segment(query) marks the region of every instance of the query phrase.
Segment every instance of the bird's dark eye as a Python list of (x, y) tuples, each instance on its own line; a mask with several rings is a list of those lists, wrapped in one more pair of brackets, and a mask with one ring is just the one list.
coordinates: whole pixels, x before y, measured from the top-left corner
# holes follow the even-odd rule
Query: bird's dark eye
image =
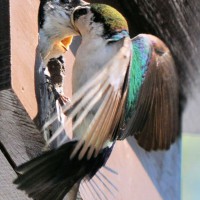
[(80, 16), (85, 15), (88, 13), (88, 9), (86, 8), (79, 8), (81, 9), (77, 9), (74, 13), (74, 20), (78, 19)]

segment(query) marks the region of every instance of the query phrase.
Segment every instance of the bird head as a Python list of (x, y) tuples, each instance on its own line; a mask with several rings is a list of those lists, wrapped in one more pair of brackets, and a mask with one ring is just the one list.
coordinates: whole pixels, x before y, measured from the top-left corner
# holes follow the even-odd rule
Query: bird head
[(40, 28), (48, 30), (50, 30), (54, 29), (57, 33), (57, 35), (59, 35), (63, 36), (63, 34), (67, 35), (71, 35), (76, 34), (73, 29), (73, 28), (70, 23), (70, 16), (76, 6), (82, 6), (88, 3), (78, 0), (55, 0), (53, 1), (47, 1), (43, 8), (44, 12), (43, 16), (44, 14), (43, 20), (40, 24)]
[(76, 6), (81, 6), (89, 4), (81, 0), (42, 0), (40, 5), (39, 16), (39, 24), (40, 28), (39, 32), (40, 38), (40, 49), (42, 57), (45, 58), (53, 48), (54, 45), (60, 43), (64, 49), (68, 49), (69, 45), (70, 45), (72, 40), (72, 36), (77, 35), (77, 33), (74, 29), (74, 28), (71, 24), (71, 22), (70, 17), (73, 11)]
[(56, 9), (60, 7), (59, 12), (61, 12), (60, 10), (62, 7), (62, 10), (66, 9), (65, 11), (69, 13), (70, 15), (70, 10), (71, 10), (77, 6), (81, 6), (89, 3), (87, 3), (81, 0), (40, 0), (40, 4), (39, 11), (38, 19), (39, 27), (42, 28), (43, 28), (44, 23), (47, 16), (46, 15), (52, 14), (53, 16), (53, 11), (55, 12)]
[(106, 38), (108, 38), (117, 33), (123, 31), (127, 31), (128, 33), (128, 25), (126, 20), (121, 13), (120, 13), (114, 8), (108, 5), (104, 4), (91, 4), (89, 5), (79, 6), (74, 9), (71, 16), (71, 22), (74, 26), (76, 31), (80, 33), (82, 35), (90, 33)]

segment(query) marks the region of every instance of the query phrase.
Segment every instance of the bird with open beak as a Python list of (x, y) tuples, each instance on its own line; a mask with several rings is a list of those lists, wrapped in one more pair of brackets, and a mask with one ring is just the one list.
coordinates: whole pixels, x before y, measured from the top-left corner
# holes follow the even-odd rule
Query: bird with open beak
[[(66, 143), (58, 148), (22, 165), (18, 169), (24, 172), (15, 182), (20, 190), (25, 190), (28, 195), (36, 199), (62, 199), (67, 192), (71, 189), (74, 184), (78, 183), (85, 178), (91, 179), (99, 169), (105, 164), (111, 153), (116, 141), (124, 139), (129, 136), (134, 136), (137, 140), (139, 145), (147, 151), (160, 149), (163, 150), (169, 149), (171, 144), (174, 142), (179, 134), (179, 84), (174, 62), (170, 52), (166, 45), (159, 39), (154, 36), (146, 34), (141, 34), (130, 40), (126, 19), (115, 9), (105, 4), (93, 4), (75, 7), (71, 15), (71, 23), (73, 30), (80, 34), (82, 38), (81, 44), (77, 52), (73, 70), (72, 80), (73, 94), (71, 105), (65, 107), (63, 111), (73, 120), (73, 128), (74, 140)], [(52, 137), (47, 144), (51, 143), (60, 133), (60, 128)], [(54, 118), (49, 123), (53, 123)], [(66, 123), (71, 120), (67, 119)]]
[(39, 48), (40, 52), (44, 65), (45, 69), (45, 73), (51, 78), (51, 82), (54, 87), (56, 93), (55, 96), (59, 101), (61, 105), (67, 103), (71, 100), (64, 95), (63, 87), (65, 74), (63, 73), (65, 66), (64, 54), (68, 51), (73, 39), (73, 36), (77, 35), (77, 32), (73, 30), (73, 28), (70, 23), (70, 17), (73, 10), (76, 6), (86, 5), (89, 4), (81, 0), (41, 0), (39, 11), (38, 19), (39, 29)]

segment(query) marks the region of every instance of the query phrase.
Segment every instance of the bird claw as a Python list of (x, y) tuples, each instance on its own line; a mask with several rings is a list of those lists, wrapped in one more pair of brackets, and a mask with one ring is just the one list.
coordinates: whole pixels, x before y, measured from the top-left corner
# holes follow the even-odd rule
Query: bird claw
[(69, 104), (71, 102), (70, 98), (65, 96), (66, 95), (60, 94), (58, 100), (61, 106), (66, 105), (64, 104)]

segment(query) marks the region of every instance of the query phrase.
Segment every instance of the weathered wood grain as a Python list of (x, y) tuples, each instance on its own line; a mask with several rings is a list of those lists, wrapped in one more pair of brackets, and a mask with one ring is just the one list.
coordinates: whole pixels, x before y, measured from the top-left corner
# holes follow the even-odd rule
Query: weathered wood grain
[[(182, 1), (177, 1), (173, 0), (165, 1), (158, 0), (148, 1), (143, 0), (139, 1), (131, 1), (125, 0), (121, 1), (113, 0), (91, 0), (91, 2), (96, 2), (105, 3), (115, 7), (125, 16), (128, 21), (130, 29), (130, 33), (132, 37), (141, 33), (150, 33), (156, 35), (165, 41), (172, 51), (177, 65), (178, 72), (183, 85), (186, 79), (185, 73), (189, 73), (191, 67), (194, 71), (197, 66), (193, 58), (197, 53), (198, 44), (197, 43), (195, 49), (190, 51), (194, 46), (195, 42), (191, 42), (194, 38), (195, 33), (190, 30), (190, 25), (198, 32), (200, 33), (200, 31), (194, 19), (190, 19), (191, 12), (188, 7), (184, 5)], [(176, 200), (180, 199), (180, 190), (181, 154), (180, 138), (176, 143), (171, 146), (170, 150), (166, 151), (146, 152), (138, 146), (134, 138), (129, 138), (128, 143), (137, 156), (161, 197), (165, 200), (171, 199)], [(143, 186), (144, 179), (135, 177), (132, 175), (139, 183), (141, 188), (140, 192), (143, 193)], [(194, 1), (189, 3), (191, 7), (195, 6), (200, 3)], [(123, 183), (117, 182), (117, 185), (120, 189), (124, 187), (126, 188)], [(136, 174), (141, 173), (139, 167), (133, 169)], [(131, 199), (130, 193), (126, 190), (126, 199)], [(128, 166), (128, 160), (124, 159), (124, 166)], [(148, 192), (149, 185), (144, 191)], [(186, 23), (190, 20), (191, 24)], [(185, 18), (181, 17), (185, 14)], [(125, 151), (123, 155), (127, 155)], [(198, 15), (196, 11), (192, 10)], [(120, 155), (119, 156), (119, 160), (121, 160)], [(130, 174), (134, 172), (129, 171)], [(143, 197), (144, 199), (148, 197)]]
[(0, 199), (5, 200), (26, 200), (30, 199), (21, 191), (16, 189), (16, 186), (12, 183), (13, 181), (17, 176), (13, 169), (9, 164), (7, 160), (4, 156), (4, 154), (0, 151), (0, 188)]
[(10, 57), (11, 81), (11, 87), (27, 112), (29, 116), (33, 119), (37, 114), (38, 110), (35, 92), (35, 72), (36, 52), (37, 47), (38, 43), (38, 14), (39, 0), (30, 1), (26, 0), (22, 1), (22, 0), (15, 1), (9, 0), (10, 4), (9, 8), (10, 10), (10, 21), (9, 19), (10, 27), (10, 40), (11, 46)]
[[(44, 87), (41, 91), (36, 88), (42, 87), (37, 78), (45, 82), (41, 75), (34, 73), (34, 62), (40, 67), (40, 61), (35, 53), (37, 42), (37, 8), (39, 1), (9, 1), (0, 0), (0, 19), (0, 39), (0, 90), (11, 88), (10, 66), (10, 44), (9, 23), (4, 23), (9, 21), (9, 2), (13, 3), (11, 7), (12, 14), (11, 16), (12, 28), (11, 41), (13, 42), (12, 47), (12, 60), (15, 64), (15, 72), (13, 75), (17, 77), (16, 82), (15, 91), (20, 94), (16, 96), (11, 89), (0, 92), (0, 140), (13, 161), (17, 165), (39, 154), (42, 146), (42, 137), (29, 117), (29, 114), (33, 119), (38, 112), (36, 104), (32, 104), (35, 100), (35, 95), (34, 90), (40, 92), (39, 103), (42, 108), (45, 105), (43, 100), (49, 98), (47, 91)], [(199, 39), (200, 29), (200, 2), (197, 0), (171, 0), (167, 1), (159, 0), (146, 1), (146, 0), (135, 1), (122, 0), (124, 1), (110, 0), (100, 0), (97, 2), (104, 2), (112, 5), (118, 8), (125, 16), (128, 20), (130, 27), (130, 31), (132, 36), (142, 32), (155, 34), (165, 41), (172, 51), (176, 61), (177, 66), (181, 66), (179, 72), (182, 80), (185, 82), (186, 78), (181, 70), (188, 70), (197, 68), (200, 62), (200, 43)], [(119, 144), (114, 151), (108, 163), (113, 169), (118, 169), (118, 176), (107, 174), (103, 168), (102, 171), (124, 193), (118, 195), (115, 199), (121, 199), (126, 200), (131, 199), (147, 199), (148, 197), (152, 199), (165, 199), (180, 200), (180, 142), (176, 142), (168, 152), (154, 152), (148, 153), (144, 151), (130, 137), (129, 144), (125, 141)], [(40, 125), (44, 123), (48, 110), (47, 106), (44, 112), (39, 109)], [(19, 70), (21, 70), (21, 77), (31, 73), (31, 78), (28, 76), (24, 79), (19, 78)], [(9, 192), (6, 197), (4, 193), (4, 199), (15, 199)], [(84, 199), (94, 199), (92, 195), (86, 194)], [(24, 21), (24, 14), (28, 9), (30, 13)], [(7, 163), (3, 162), (1, 163), (12, 172), (12, 168), (8, 167)], [(17, 50), (23, 42), (21, 41), (25, 41), (24, 46), (18, 52)], [(108, 195), (109, 191), (104, 187), (103, 194)], [(65, 86), (68, 90), (71, 86), (67, 81)], [(29, 19), (33, 19), (33, 23), (29, 23)], [(86, 193), (90, 193), (86, 187), (85, 189)], [(25, 85), (30, 81), (32, 85)], [(34, 82), (40, 84), (35, 87)], [(21, 7), (23, 12), (18, 13)], [(24, 104), (28, 114), (24, 110)], [(20, 197), (22, 200), (27, 198)], [(16, 97), (20, 97), (20, 101)]]
[(193, 88), (193, 92), (190, 99), (189, 98), (188, 103), (185, 110), (183, 114), (183, 132), (186, 133), (191, 133), (200, 134), (200, 115), (199, 117), (200, 109), (200, 86), (200, 81), (198, 81), (196, 87)]
[(41, 153), (41, 150), (43, 146), (43, 141), (41, 133), (40, 134), (35, 125), (28, 115), (24, 110), (23, 107), (11, 89), (7, 90), (0, 91), (0, 140), (2, 145), (4, 146), (16, 165), (22, 164), (24, 162), (32, 158)]
[[(121, 12), (122, 12), (128, 21), (131, 35), (133, 38), (136, 34), (145, 33), (150, 33), (156, 35), (164, 41), (168, 45), (172, 52), (176, 62), (179, 67), (177, 67), (180, 76), (182, 81), (187, 83), (187, 79), (190, 77), (193, 79), (195, 75), (194, 70), (199, 71), (200, 56), (198, 56), (200, 52), (200, 36), (199, 38), (200, 30), (200, 1), (196, 0), (170, 0), (166, 1), (160, 0), (153, 0), (149, 1), (143, 0), (135, 0), (131, 1), (127, 0), (120, 1), (114, 0), (91, 0), (91, 2), (96, 2), (105, 3), (111, 5), (115, 7)], [(191, 74), (188, 76), (186, 75)]]
[[(140, 1), (135, 1), (139, 7), (142, 13), (154, 29), (156, 33), (160, 38), (164, 40), (171, 50), (175, 59), (181, 83), (183, 90), (189, 94), (190, 88), (190, 83), (195, 83), (194, 80), (199, 78), (199, 67), (200, 59), (199, 55), (200, 51), (200, 21), (197, 19), (200, 19), (200, 1), (196, 0), (172, 0), (166, 1), (158, 0), (148, 1), (142, 0)], [(126, 6), (129, 2), (125, 0)]]
[[(39, 0), (33, 2), (29, 1), (0, 1), (0, 18), (4, 20), (0, 21), (0, 72), (0, 148), (4, 151), (7, 160), (13, 169), (8, 168), (8, 171), (14, 172), (15, 167), (40, 154), (44, 144), (43, 136), (37, 129), (36, 125), (37, 125), (40, 129), (56, 110), (55, 99), (44, 74), (44, 68), (37, 48), (38, 40), (38, 31), (37, 20)], [(57, 120), (46, 132), (46, 134), (52, 134), (59, 127), (59, 123)], [(4, 199), (12, 199), (13, 197), (10, 193), (4, 194)], [(6, 168), (8, 167), (2, 161), (2, 165)], [(26, 198), (26, 196), (18, 198), (22, 200)], [(34, 117), (36, 126), (32, 120)], [(3, 185), (5, 183), (0, 181)], [(12, 184), (13, 179), (10, 183)]]
[[(0, 199), (11, 200), (11, 199), (22, 200), (29, 199), (24, 193), (16, 189), (12, 182), (17, 176), (14, 170), (16, 166), (21, 164), (40, 154), (44, 143), (42, 136), (29, 116), (34, 115), (37, 111), (32, 112), (36, 107), (34, 103), (34, 98), (35, 94), (32, 92), (33, 97), (29, 95), (31, 91), (30, 87), (27, 88), (25, 84), (24, 79), (28, 80), (30, 86), (34, 86), (34, 81), (30, 82), (32, 77), (34, 77), (34, 73), (27, 73), (27, 64), (25, 67), (24, 63), (28, 63), (28, 67), (34, 71), (35, 53), (30, 54), (30, 48), (34, 49), (34, 41), (37, 41), (37, 23), (36, 21), (34, 27), (31, 23), (27, 23), (32, 27), (26, 30), (26, 26), (21, 23), (22, 27), (20, 30), (19, 21), (24, 22), (24, 19), (32, 19), (33, 15), (24, 17), (24, 14), (31, 13), (31, 10), (37, 11), (37, 7), (35, 5), (39, 5), (39, 0), (34, 3), (34, 5), (31, 2), (32, 9), (30, 7), (30, 2), (18, 1), (0, 0), (0, 58), (0, 151), (0, 169), (1, 167), (0, 176)], [(20, 95), (18, 94), (23, 94), (23, 98), (27, 100), (25, 109), (24, 106), (19, 99)], [(24, 40), (22, 32), (25, 30), (24, 34), (29, 38), (30, 43)], [(23, 16), (21, 19), (17, 16), (19, 13)], [(37, 20), (37, 12), (35, 12), (35, 19)], [(21, 87), (17, 89), (12, 89), (17, 86)], [(26, 8), (21, 5), (28, 5), (26, 10)], [(27, 12), (22, 12), (24, 7)], [(15, 30), (12, 24), (13, 22), (15, 26)], [(31, 34), (28, 34), (27, 30), (29, 30)], [(30, 55), (26, 57), (26, 52)], [(20, 51), (22, 54), (18, 55)], [(20, 78), (17, 74), (22, 76)], [(17, 22), (14, 20), (20, 20)], [(32, 30), (35, 28), (35, 32)], [(14, 7), (14, 2), (16, 3)]]

